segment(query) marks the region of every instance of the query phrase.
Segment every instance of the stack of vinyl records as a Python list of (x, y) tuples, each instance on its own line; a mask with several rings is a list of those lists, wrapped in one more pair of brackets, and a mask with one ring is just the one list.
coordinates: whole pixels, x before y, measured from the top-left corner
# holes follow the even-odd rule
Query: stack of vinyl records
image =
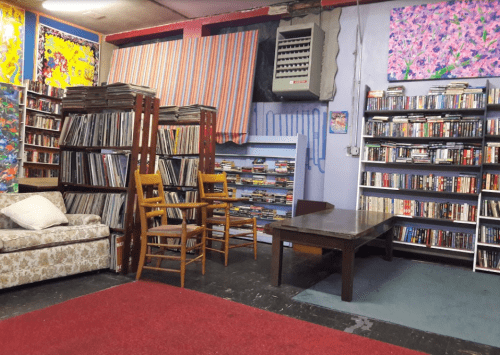
[(89, 86), (75, 86), (73, 87), (68, 87), (66, 90), (66, 96), (62, 100), (62, 104), (64, 109), (85, 109), (85, 103), (88, 91)]
[(85, 99), (85, 108), (103, 108), (107, 107), (107, 90), (106, 86), (91, 86), (87, 88), (87, 95)]
[(118, 83), (107, 85), (107, 91), (108, 107), (112, 107), (133, 106), (135, 102), (135, 98), (137, 94), (142, 94), (148, 96), (156, 96), (156, 89), (149, 88), (149, 87), (130, 84)]
[(178, 115), (179, 107), (177, 106), (160, 106), (159, 109), (159, 120), (162, 121), (162, 120), (167, 121), (174, 121), (178, 119)]
[(179, 108), (178, 115), (178, 120), (185, 121), (194, 121), (198, 122), (200, 120), (201, 110), (204, 109), (212, 110), (216, 110), (214, 107), (201, 105), (190, 105), (188, 106), (184, 106)]

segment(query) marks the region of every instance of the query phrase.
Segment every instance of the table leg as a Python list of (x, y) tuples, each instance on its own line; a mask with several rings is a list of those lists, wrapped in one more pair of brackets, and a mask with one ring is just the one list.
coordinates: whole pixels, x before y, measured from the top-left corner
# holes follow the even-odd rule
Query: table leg
[(350, 243), (346, 243), (345, 247), (342, 250), (342, 287), (341, 300), (349, 302), (352, 301), (353, 293), (354, 266), (355, 251), (353, 245)]
[(386, 241), (386, 254), (384, 258), (384, 260), (388, 261), (392, 261), (393, 251), (393, 228), (391, 228), (385, 233)]
[(280, 231), (273, 231), (272, 248), (271, 276), (271, 284), (274, 286), (279, 286), (281, 283), (282, 264), (283, 252), (283, 242), (280, 238)]

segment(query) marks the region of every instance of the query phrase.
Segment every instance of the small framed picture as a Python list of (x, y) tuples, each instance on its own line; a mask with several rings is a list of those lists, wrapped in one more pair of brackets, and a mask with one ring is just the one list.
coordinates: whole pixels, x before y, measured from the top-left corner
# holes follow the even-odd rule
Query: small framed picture
[(347, 133), (348, 123), (348, 112), (346, 111), (342, 111), (338, 112), (330, 111), (330, 133), (342, 134), (346, 134)]

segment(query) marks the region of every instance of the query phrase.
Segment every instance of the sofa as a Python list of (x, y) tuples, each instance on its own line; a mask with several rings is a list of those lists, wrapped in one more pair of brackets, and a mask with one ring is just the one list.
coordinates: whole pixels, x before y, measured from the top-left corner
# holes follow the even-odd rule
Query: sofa
[(90, 271), (110, 268), (110, 258), (109, 227), (101, 223), (101, 216), (86, 214), (66, 214), (66, 208), (62, 194), (58, 190), (48, 192), (26, 193), (0, 193), (0, 210), (17, 202), (34, 195), (41, 195), (50, 201), (65, 214), (69, 222), (67, 223), (40, 230), (23, 229), (8, 217), (0, 212), (0, 289)]

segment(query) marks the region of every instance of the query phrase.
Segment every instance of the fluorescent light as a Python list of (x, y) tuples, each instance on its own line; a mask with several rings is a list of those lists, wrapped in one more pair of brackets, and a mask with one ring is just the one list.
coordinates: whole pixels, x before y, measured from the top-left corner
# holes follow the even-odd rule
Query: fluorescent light
[(97, 1), (75, 0), (49, 0), (43, 2), (42, 6), (46, 9), (51, 11), (70, 12), (77, 12), (84, 11), (93, 10), (108, 6), (117, 0), (103, 0)]

